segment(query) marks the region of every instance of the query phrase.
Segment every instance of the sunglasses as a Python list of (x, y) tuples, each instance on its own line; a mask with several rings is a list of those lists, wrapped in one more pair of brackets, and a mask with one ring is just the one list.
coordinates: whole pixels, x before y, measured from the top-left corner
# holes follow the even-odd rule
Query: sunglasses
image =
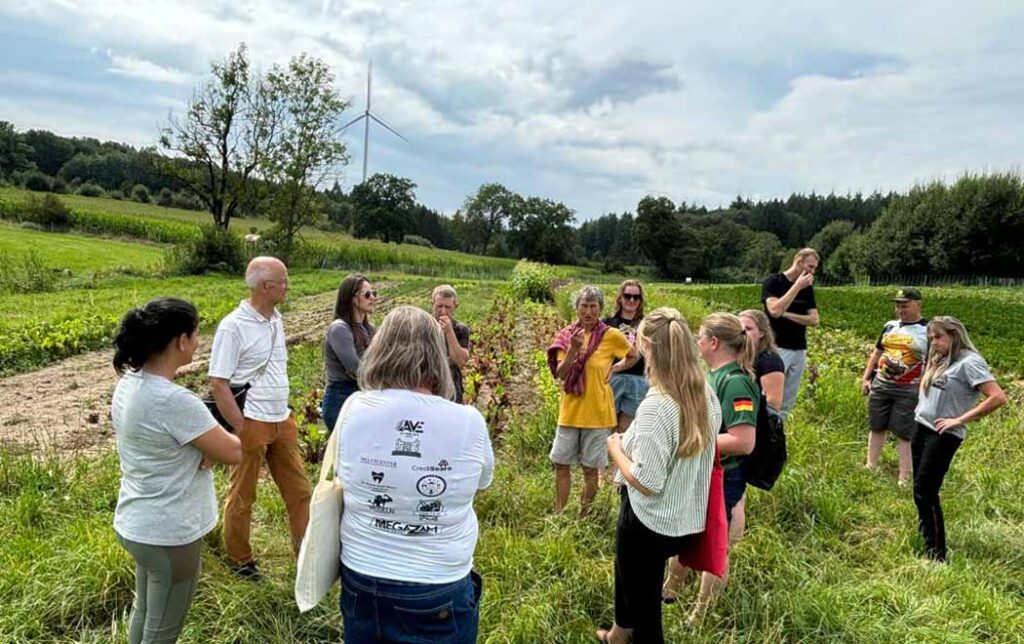
[(640, 294), (625, 293), (622, 295), (623, 299), (634, 301), (638, 301), (642, 300), (642, 295)]
[(368, 291), (364, 291), (360, 294), (365, 298), (367, 299), (376, 298), (377, 296), (377, 291), (375, 290), (370, 290)]

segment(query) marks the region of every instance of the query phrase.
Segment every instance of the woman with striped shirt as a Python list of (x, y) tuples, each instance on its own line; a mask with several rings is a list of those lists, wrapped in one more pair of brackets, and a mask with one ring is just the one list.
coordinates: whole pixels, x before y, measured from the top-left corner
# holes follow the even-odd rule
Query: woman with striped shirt
[(705, 527), (716, 436), (721, 420), (721, 409), (698, 364), (698, 349), (682, 315), (673, 308), (658, 308), (643, 319), (637, 333), (637, 347), (646, 360), (650, 388), (627, 432), (608, 437), (608, 452), (619, 469), (615, 481), (622, 483), (620, 512), (616, 533), (615, 592), (615, 623), (610, 630), (597, 630), (597, 637), (606, 644), (633, 642), (663, 642), (660, 592), (666, 560), (687, 549)]

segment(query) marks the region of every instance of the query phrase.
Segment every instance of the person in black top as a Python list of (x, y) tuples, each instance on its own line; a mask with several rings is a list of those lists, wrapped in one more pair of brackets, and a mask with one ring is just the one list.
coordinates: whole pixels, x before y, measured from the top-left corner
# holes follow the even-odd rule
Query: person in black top
[[(610, 383), (613, 391), (617, 416), (617, 432), (623, 433), (635, 417), (638, 406), (648, 392), (648, 382), (645, 375), (645, 362), (642, 356), (632, 368), (613, 375)], [(628, 279), (621, 283), (615, 300), (615, 313), (610, 317), (603, 319), (604, 323), (622, 332), (629, 342), (631, 346), (635, 346), (637, 329), (644, 316), (644, 291), (642, 285), (638, 280)]]
[(771, 325), (785, 368), (784, 393), (780, 416), (783, 420), (787, 417), (795, 402), (806, 363), (806, 327), (819, 325), (819, 316), (813, 287), (814, 275), (819, 263), (819, 254), (813, 248), (804, 248), (796, 253), (792, 265), (786, 271), (769, 275), (762, 284), (761, 300)]
[(462, 369), (468, 361), (470, 356), (470, 339), (471, 331), (468, 326), (455, 320), (453, 316), (458, 306), (457, 292), (452, 286), (444, 284), (437, 287), (433, 290), (431, 300), (433, 316), (437, 321), (443, 333), (452, 377), (455, 385), (455, 394), (453, 401), (461, 404), (463, 400), (464, 388)]

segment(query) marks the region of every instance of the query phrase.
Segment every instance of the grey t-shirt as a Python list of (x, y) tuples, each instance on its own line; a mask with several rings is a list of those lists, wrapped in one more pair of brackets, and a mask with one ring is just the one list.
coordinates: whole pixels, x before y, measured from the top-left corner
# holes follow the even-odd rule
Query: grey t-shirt
[(208, 533), (217, 523), (217, 508), (212, 471), (199, 469), (203, 454), (189, 442), (217, 426), (217, 422), (196, 394), (162, 377), (144, 372), (127, 372), (119, 381), (113, 395), (112, 413), (122, 474), (120, 490), (113, 523), (116, 532), (129, 541), (158, 546), (175, 546), (188, 544)]
[[(356, 380), (361, 358), (361, 354), (356, 347), (352, 328), (343, 319), (335, 319), (328, 327), (325, 334), (324, 359), (326, 374), (328, 382), (340, 382)], [(367, 322), (364, 331), (371, 339), (376, 329)]]
[[(929, 388), (921, 392), (915, 412), (916, 421), (935, 430), (935, 420), (942, 418), (956, 418), (973, 407), (979, 396), (978, 385), (996, 380), (984, 359), (978, 353), (966, 351), (938, 377), (934, 379)], [(966, 427), (962, 425), (946, 431), (962, 439), (966, 436)]]

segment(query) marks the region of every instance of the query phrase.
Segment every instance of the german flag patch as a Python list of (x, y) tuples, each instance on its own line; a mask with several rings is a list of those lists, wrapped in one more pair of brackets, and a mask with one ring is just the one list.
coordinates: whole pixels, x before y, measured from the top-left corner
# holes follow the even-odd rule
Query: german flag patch
[(736, 397), (733, 401), (733, 408), (734, 412), (753, 412), (753, 399), (749, 397)]

